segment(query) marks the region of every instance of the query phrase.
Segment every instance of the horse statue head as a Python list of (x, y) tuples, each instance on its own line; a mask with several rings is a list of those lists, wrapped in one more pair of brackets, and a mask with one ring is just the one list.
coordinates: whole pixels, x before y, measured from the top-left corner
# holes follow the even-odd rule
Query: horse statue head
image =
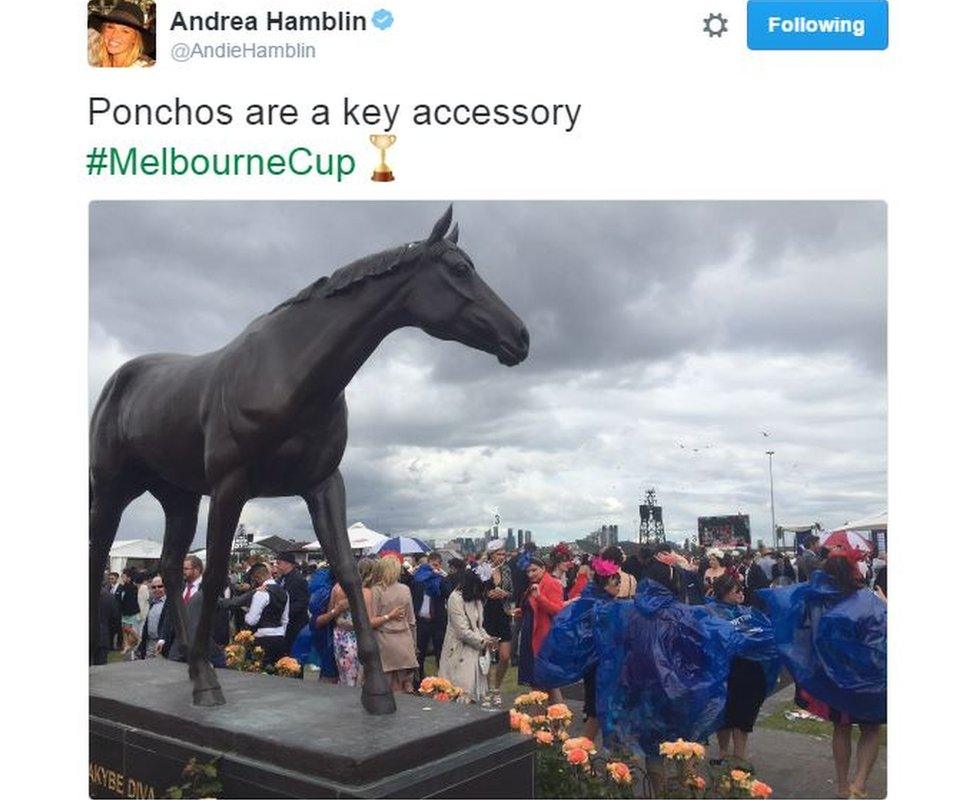
[(403, 310), (405, 325), (419, 328), (435, 338), (457, 342), (496, 356), (503, 365), (514, 366), (526, 359), (529, 349), (529, 333), (523, 322), (477, 273), (469, 255), (458, 246), (459, 231), (457, 223), (451, 228), (452, 206), (435, 224), (427, 240), (408, 245), (403, 260), (413, 262), (411, 279), (404, 285)]

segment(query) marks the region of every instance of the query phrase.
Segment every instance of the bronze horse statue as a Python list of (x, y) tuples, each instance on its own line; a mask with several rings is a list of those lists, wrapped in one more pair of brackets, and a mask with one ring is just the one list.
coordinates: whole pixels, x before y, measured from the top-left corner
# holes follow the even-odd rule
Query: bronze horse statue
[[(398, 328), (419, 327), (430, 335), (492, 354), (504, 365), (515, 366), (528, 356), (529, 334), (524, 324), (475, 271), (470, 257), (458, 247), (458, 225), (449, 231), (453, 209), (449, 207), (426, 239), (362, 258), (315, 282), (256, 320), (225, 347), (203, 355), (155, 354), (135, 358), (119, 368), (107, 382), (96, 405), (90, 425), (90, 629), (92, 649), (98, 638), (98, 595), (106, 561), (125, 507), (147, 490), (160, 502), (166, 517), (161, 569), (169, 598), (182, 596), (182, 562), (194, 537), (201, 495), (210, 495), (200, 621), (187, 651), (194, 705), (213, 706), (226, 702), (209, 659), (214, 612), (228, 573), (233, 536), (244, 504), (253, 497), (301, 496), (307, 504), (315, 532), (349, 599), (365, 678), (361, 701), (370, 714), (393, 713), (395, 705), (364, 604), (361, 584), (348, 541), (344, 484), (339, 467), (347, 443), (347, 410), (343, 390), (383, 339)], [(183, 605), (176, 601), (176, 634), (187, 644), (187, 617)]]

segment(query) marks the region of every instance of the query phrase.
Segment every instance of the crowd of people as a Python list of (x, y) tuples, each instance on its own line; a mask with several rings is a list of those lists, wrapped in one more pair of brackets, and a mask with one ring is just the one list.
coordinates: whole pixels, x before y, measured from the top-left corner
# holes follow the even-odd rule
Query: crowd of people
[[(444, 561), (438, 552), (405, 557), (393, 552), (360, 558), (358, 567), (367, 616), (378, 643), (383, 669), (394, 692), (416, 692), (432, 660), (434, 669), (473, 702), (498, 708), (506, 672), (515, 663), (520, 684), (548, 693), (551, 703), (561, 702), (564, 687), (583, 682), (583, 735), (645, 753), (652, 769), (658, 743), (679, 737), (695, 742), (716, 735), (719, 759), (747, 757), (747, 743), (763, 701), (776, 686), (784, 665), (795, 680), (796, 704), (833, 723), (837, 784), (844, 796), (861, 796), (878, 751), (879, 727), (885, 721), (886, 561), (847, 549), (826, 550), (812, 537), (796, 555), (773, 551), (678, 550), (666, 542), (643, 548), (629, 557), (616, 545), (588, 555), (560, 542), (544, 556), (531, 541), (514, 553), (506, 551), (502, 540), (491, 541), (482, 556)], [(363, 679), (349, 598), (327, 564), (297, 564), (293, 553), (281, 553), (269, 563), (253, 556), (232, 571), (218, 609), (213, 646), (215, 666), (234, 631), (252, 630), (269, 663), (286, 654), (318, 667), (320, 680), (356, 687)], [(119, 647), (125, 659), (164, 657), (184, 661), (161, 576), (129, 569), (107, 575), (103, 594), (103, 662), (109, 648)], [(199, 615), (198, 593), (204, 565), (193, 555), (185, 559), (182, 595), (192, 633)], [(860, 726), (854, 773), (851, 777), (852, 725)], [(845, 641), (853, 630), (866, 641)]]

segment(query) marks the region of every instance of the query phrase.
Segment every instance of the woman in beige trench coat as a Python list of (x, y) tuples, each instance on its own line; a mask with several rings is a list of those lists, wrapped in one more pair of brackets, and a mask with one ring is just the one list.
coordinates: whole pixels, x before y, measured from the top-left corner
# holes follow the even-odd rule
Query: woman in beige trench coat
[(484, 584), (479, 576), (471, 570), (463, 570), (458, 586), (450, 595), (447, 602), (448, 623), (440, 662), (439, 675), (464, 691), (475, 702), (480, 702), (486, 695), (488, 690), (487, 671), (482, 669), (478, 659), (481, 655), (497, 647), (498, 640), (487, 633), (483, 626), (483, 606)]

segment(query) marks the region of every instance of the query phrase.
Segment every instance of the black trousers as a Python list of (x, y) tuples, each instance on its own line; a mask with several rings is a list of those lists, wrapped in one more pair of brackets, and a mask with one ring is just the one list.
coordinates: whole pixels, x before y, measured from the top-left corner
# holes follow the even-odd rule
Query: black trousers
[(270, 637), (256, 637), (254, 641), (255, 646), (261, 646), (264, 651), (263, 666), (273, 666), (279, 659), (288, 654), (284, 636), (272, 636)]
[(422, 679), (425, 675), (424, 670), (426, 658), (430, 644), (433, 643), (433, 652), (438, 666), (446, 632), (446, 624), (417, 616), (417, 642), (419, 670), (419, 678)]

